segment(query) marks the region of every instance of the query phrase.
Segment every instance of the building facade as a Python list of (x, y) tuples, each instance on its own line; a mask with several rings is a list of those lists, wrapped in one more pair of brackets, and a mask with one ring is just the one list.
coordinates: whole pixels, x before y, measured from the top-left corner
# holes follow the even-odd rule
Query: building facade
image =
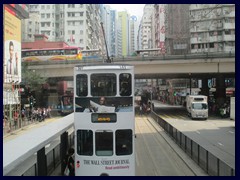
[(235, 52), (235, 4), (192, 4), (189, 6), (190, 16), (190, 33), (191, 53), (214, 52)]
[(120, 56), (128, 56), (129, 50), (129, 13), (128, 15), (127, 11), (121, 11), (123, 12), (118, 12), (117, 25), (117, 46), (118, 44), (117, 51), (117, 55)]
[(165, 42), (166, 49), (168, 54), (174, 55), (178, 55), (185, 54), (189, 53), (190, 42), (189, 21), (189, 4), (168, 4), (166, 5), (165, 6), (165, 16), (166, 22), (165, 20), (166, 30), (166, 44)]
[[(34, 18), (39, 21), (39, 25), (35, 24), (36, 27), (30, 29), (40, 29), (32, 32), (36, 34), (43, 34), (47, 36), (49, 41), (63, 41), (67, 42), (71, 46), (76, 46), (82, 49), (101, 49), (103, 42), (103, 36), (100, 24), (101, 21), (100, 16), (100, 4), (41, 4), (37, 5), (33, 4), (29, 4), (30, 12), (31, 14), (35, 13)], [(23, 34), (27, 34), (27, 38), (23, 41), (32, 41), (33, 36), (29, 32), (29, 27), (28, 28), (24, 30)], [(30, 23), (31, 22), (36, 22), (36, 20), (31, 19)], [(29, 23), (28, 21), (28, 27)]]
[(144, 11), (141, 23), (141, 30), (140, 28), (142, 38), (141, 39), (141, 45), (142, 49), (149, 49), (153, 48), (153, 44), (152, 29), (152, 18), (154, 10), (154, 8), (153, 4), (146, 4), (144, 8)]

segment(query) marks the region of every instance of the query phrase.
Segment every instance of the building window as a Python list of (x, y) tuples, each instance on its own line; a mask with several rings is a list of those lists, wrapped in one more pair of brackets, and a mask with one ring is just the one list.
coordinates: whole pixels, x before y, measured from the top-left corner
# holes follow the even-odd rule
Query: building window
[(75, 8), (75, 4), (68, 4), (68, 8)]
[(79, 129), (81, 130), (77, 130), (77, 153), (80, 155), (88, 156), (92, 156), (93, 154), (93, 131), (91, 130), (83, 130)]
[(225, 30), (225, 35), (230, 35), (231, 33), (231, 31), (229, 30)]
[(209, 47), (211, 48), (214, 48), (214, 43), (209, 43)]

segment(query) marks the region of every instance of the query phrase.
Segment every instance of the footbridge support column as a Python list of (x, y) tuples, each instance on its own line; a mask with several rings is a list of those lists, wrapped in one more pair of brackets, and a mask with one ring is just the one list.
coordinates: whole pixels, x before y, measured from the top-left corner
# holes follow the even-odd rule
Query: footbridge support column
[(47, 165), (45, 151), (45, 147), (41, 148), (41, 149), (37, 151), (37, 162), (38, 176), (47, 176)]
[(65, 133), (61, 134), (60, 141), (61, 139), (60, 145), (60, 149), (61, 165), (61, 173), (63, 176), (65, 166), (64, 161), (65, 158), (67, 153), (68, 143), (68, 132), (63, 132)]
[(219, 75), (216, 79), (216, 102), (218, 105), (222, 105), (224, 102), (226, 98), (226, 93), (225, 78), (221, 75)]
[(203, 78), (202, 80), (202, 84), (201, 93), (202, 95), (209, 96), (209, 91), (208, 82), (208, 78)]

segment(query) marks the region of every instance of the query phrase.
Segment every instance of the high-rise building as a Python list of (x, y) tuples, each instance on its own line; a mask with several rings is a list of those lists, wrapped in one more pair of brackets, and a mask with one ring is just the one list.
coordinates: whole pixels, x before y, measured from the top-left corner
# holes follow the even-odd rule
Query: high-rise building
[[(101, 22), (100, 15), (100, 4), (41, 4), (37, 5), (33, 4), (28, 5), (30, 9), (30, 13), (34, 12), (39, 14), (39, 34), (43, 34), (47, 36), (49, 41), (63, 41), (67, 42), (70, 46), (77, 46), (83, 49), (101, 49), (103, 44), (103, 37), (101, 28), (100, 23)], [(24, 32), (22, 33), (26, 33), (29, 31)]]
[(117, 55), (120, 56), (128, 56), (129, 50), (129, 13), (128, 15), (127, 11), (121, 11), (123, 12), (118, 12), (117, 25)]
[(152, 18), (154, 10), (154, 5), (152, 4), (146, 4), (144, 8), (144, 12), (141, 23), (141, 34), (142, 38), (141, 45), (142, 49), (149, 49), (153, 48), (153, 44), (152, 29)]
[(109, 33), (110, 37), (110, 43), (109, 47), (110, 45), (109, 50), (110, 54), (108, 55), (112, 56), (116, 56), (117, 54), (117, 33), (116, 29), (117, 23), (117, 14), (116, 10), (110, 10), (110, 14), (111, 18), (110, 20), (111, 26), (110, 35)]
[(135, 51), (138, 50), (137, 42), (137, 38), (139, 25), (139, 21), (136, 16), (131, 16), (130, 19), (129, 24), (130, 22), (129, 26), (130, 30), (129, 28), (129, 53), (127, 54), (131, 55), (135, 54)]
[(31, 12), (28, 19), (25, 19), (21, 20), (21, 31), (22, 37), (21, 35), (22, 42), (33, 42), (34, 40), (34, 36), (35, 34), (39, 34), (39, 22), (40, 18), (39, 13), (33, 12)]
[(191, 38), (190, 36), (191, 49), (191, 53), (214, 52), (235, 52), (235, 4), (191, 4), (189, 8), (190, 8), (190, 30)]
[(178, 54), (185, 54), (189, 53), (190, 34), (189, 31), (189, 4), (168, 4), (166, 5), (165, 6), (165, 21), (166, 29), (165, 27), (166, 33), (166, 37), (165, 44), (168, 55), (169, 54), (177, 55)]
[[(165, 21), (166, 13), (166, 5), (162, 4), (154, 4), (154, 14), (152, 20), (152, 30), (153, 28), (152, 36), (154, 40), (153, 43), (153, 47), (161, 49), (160, 52), (161, 54), (165, 54), (166, 52), (165, 42), (166, 32), (166, 25)], [(159, 53), (158, 51), (157, 54)]]

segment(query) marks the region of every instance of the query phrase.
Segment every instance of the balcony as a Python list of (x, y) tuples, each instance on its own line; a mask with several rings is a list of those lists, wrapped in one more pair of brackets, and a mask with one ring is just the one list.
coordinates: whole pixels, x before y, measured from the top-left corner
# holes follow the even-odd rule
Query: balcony
[(223, 37), (223, 41), (235, 41), (235, 35), (224, 35)]
[(223, 50), (226, 52), (235, 52), (235, 46), (225, 46)]
[(235, 23), (224, 23), (223, 26), (224, 29), (235, 29)]
[(222, 36), (210, 36), (209, 38), (209, 42), (218, 42), (223, 40)]

